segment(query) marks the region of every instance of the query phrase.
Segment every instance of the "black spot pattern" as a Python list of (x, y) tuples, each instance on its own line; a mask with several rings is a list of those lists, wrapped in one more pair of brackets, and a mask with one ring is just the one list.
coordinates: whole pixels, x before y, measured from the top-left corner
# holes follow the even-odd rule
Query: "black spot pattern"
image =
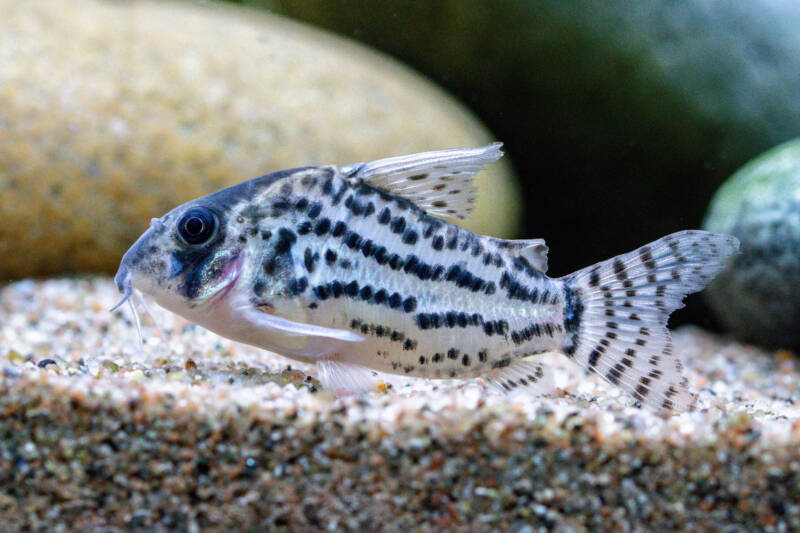
[(295, 233), (290, 230), (286, 228), (280, 228), (278, 232), (278, 239), (275, 245), (275, 254), (284, 254), (288, 253), (293, 245), (297, 239)]
[(413, 245), (417, 242), (418, 238), (418, 233), (411, 229), (407, 229), (403, 235), (402, 240), (405, 244)]
[(464, 328), (472, 326), (483, 326), (486, 330), (486, 325), (490, 323), (493, 334), (496, 328), (498, 333), (507, 331), (508, 327), (507, 322), (502, 320), (494, 321), (484, 321), (482, 315), (475, 313), (468, 313), (456, 311), (446, 311), (448, 312), (418, 313), (415, 317), (415, 322), (420, 329), (455, 328)]
[(355, 297), (358, 295), (359, 287), (357, 281), (352, 281), (344, 286), (344, 294), (350, 297)]
[(333, 229), (331, 233), (333, 237), (339, 237), (344, 234), (347, 230), (347, 225), (341, 221), (337, 221), (334, 225)]
[(499, 288), (507, 290), (506, 296), (510, 299), (525, 301), (535, 304), (539, 303), (539, 295), (538, 291), (535, 287), (531, 288), (527, 287), (519, 282), (513, 275), (507, 272), (504, 272), (501, 277)]
[(352, 319), (349, 325), (352, 330), (359, 331), (364, 334), (368, 334), (380, 338), (387, 338), (393, 342), (403, 343), (404, 349), (406, 345), (416, 345), (416, 341), (406, 338), (406, 334), (387, 325), (367, 323), (359, 319)]
[(589, 281), (589, 285), (592, 287), (597, 287), (599, 284), (600, 279), (598, 269), (599, 271), (599, 267), (595, 267), (591, 272), (590, 274)]
[(552, 337), (555, 329), (552, 324), (547, 323), (543, 324), (537, 323), (533, 323), (522, 329), (511, 331), (510, 336), (511, 339), (514, 344), (518, 345), (529, 341), (535, 337), (541, 337), (545, 335)]
[(402, 309), (403, 312), (410, 313), (416, 309), (417, 305), (417, 301), (415, 297), (411, 296), (405, 298), (397, 292), (389, 293), (386, 289), (380, 288), (377, 290), (367, 284), (362, 286), (355, 280), (346, 283), (336, 280), (329, 282), (315, 286), (312, 291), (317, 298), (321, 300), (325, 300), (331, 297), (338, 298), (342, 296), (363, 301), (375, 305), (382, 305), (394, 309)]
[(416, 349), (417, 347), (417, 341), (412, 339), (406, 339), (403, 345), (403, 350), (407, 351), (411, 351)]
[(334, 250), (328, 249), (325, 253), (325, 261), (328, 266), (332, 266), (336, 262), (338, 255)]
[(509, 327), (508, 322), (504, 320), (495, 320), (493, 321), (485, 321), (483, 324), (484, 333), (488, 336), (497, 335), (503, 336), (507, 334)]
[(317, 217), (321, 212), (322, 208), (322, 204), (320, 202), (316, 202), (311, 204), (306, 214), (309, 219), (313, 219)]
[(321, 236), (325, 234), (329, 231), (331, 227), (331, 221), (327, 218), (321, 218), (315, 223), (313, 230), (317, 236)]
[(396, 216), (398, 217), (393, 218), (390, 224), (390, 228), (394, 233), (398, 234), (403, 233), (406, 227), (406, 222), (405, 217), (401, 216)]
[(305, 267), (309, 274), (314, 272), (315, 267), (315, 263), (318, 258), (318, 254), (312, 252), (310, 248), (306, 248), (304, 254), (304, 263)]
[(300, 277), (302, 278), (294, 279), (290, 280), (288, 286), (288, 290), (291, 296), (296, 296), (304, 292), (308, 287), (308, 281), (307, 277)]

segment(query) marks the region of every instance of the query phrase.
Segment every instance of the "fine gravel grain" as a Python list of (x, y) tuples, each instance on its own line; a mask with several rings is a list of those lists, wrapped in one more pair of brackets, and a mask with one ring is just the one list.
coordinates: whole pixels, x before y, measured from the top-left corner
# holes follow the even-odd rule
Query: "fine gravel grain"
[(691, 387), (699, 395), (696, 411), (665, 418), (635, 406), (632, 400), (560, 356), (545, 355), (555, 368), (556, 394), (545, 398), (495, 394), (478, 382), (416, 381), (395, 391), (340, 398), (320, 389), (312, 368), (218, 337), (158, 308), (153, 310), (165, 338), (145, 319), (141, 346), (129, 309), (108, 313), (119, 294), (108, 277), (17, 282), (0, 290), (0, 530), (94, 531), (139, 530), (219, 531), (223, 530), (536, 531), (660, 530), (795, 531), (800, 529), (800, 387), (797, 356), (788, 351), (766, 352), (689, 327), (675, 333), (676, 349), (684, 357)]

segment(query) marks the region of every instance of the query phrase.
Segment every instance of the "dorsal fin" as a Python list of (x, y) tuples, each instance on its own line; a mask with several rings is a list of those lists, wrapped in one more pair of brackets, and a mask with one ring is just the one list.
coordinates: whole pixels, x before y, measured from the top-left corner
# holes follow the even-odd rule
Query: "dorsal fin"
[(476, 188), (473, 183), (474, 174), (482, 170), (485, 165), (499, 159), (503, 154), (501, 150), (502, 143), (497, 142), (483, 147), (434, 151), (389, 158), (341, 167), (341, 171), (352, 181), (362, 180), (374, 186), (407, 199), (431, 214), (453, 218), (466, 219), (474, 208)]
[(545, 274), (548, 268), (548, 248), (543, 239), (531, 239), (513, 240), (493, 239), (498, 246), (505, 249), (513, 255), (525, 258), (533, 268)]

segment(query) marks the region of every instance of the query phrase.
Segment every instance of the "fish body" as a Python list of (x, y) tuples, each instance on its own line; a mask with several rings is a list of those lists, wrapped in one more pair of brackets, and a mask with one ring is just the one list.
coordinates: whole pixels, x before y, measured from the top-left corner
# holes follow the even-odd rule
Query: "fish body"
[(374, 386), (377, 373), (438, 379), (467, 379), (481, 376), (498, 388), (543, 391), (550, 385), (546, 369), (529, 356), (559, 351), (657, 409), (682, 410), (693, 401), (666, 328), (667, 318), (686, 294), (702, 289), (739, 245), (733, 237), (700, 231), (683, 231), (557, 280), (547, 276), (547, 248), (541, 239), (513, 241), (476, 234), (435, 216), (466, 217), (474, 199), (473, 174), (501, 155), (499, 143), (485, 147), (431, 152), (344, 166), (305, 167), (268, 174), (190, 202), (151, 222), (151, 227), (124, 256), (116, 280), (121, 292), (129, 295), (133, 287), (151, 295), (162, 306), (226, 337), (316, 365), (324, 385), (339, 390), (368, 390)]

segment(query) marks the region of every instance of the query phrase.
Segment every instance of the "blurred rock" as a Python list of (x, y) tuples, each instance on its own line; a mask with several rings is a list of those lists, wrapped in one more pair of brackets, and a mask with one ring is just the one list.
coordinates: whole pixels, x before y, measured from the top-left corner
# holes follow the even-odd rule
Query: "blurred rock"
[[(0, 195), (0, 280), (78, 270), (114, 272), (122, 253), (146, 227), (150, 218), (190, 199), (266, 172), (309, 164), (347, 163), (425, 150), (481, 144), (493, 140), (471, 115), (440, 91), (400, 65), (339, 38), (268, 15), (222, 6), (176, 3), (71, 1), (33, 2), (0, 1)], [(514, 234), (520, 212), (518, 194), (506, 162), (482, 174), (479, 206), (470, 228), (498, 235)]]
[(742, 241), (742, 253), (734, 258), (727, 269), (717, 277), (707, 291), (708, 300), (723, 323), (741, 338), (772, 346), (800, 346), (800, 139), (779, 146), (765, 153), (736, 172), (720, 189), (713, 200), (704, 224), (706, 229), (733, 234)]
[(468, 104), (506, 144), (522, 179), (527, 207), (527, 236), (547, 238), (552, 273), (563, 274), (633, 248), (670, 232), (698, 226), (714, 190), (737, 168), (767, 148), (800, 135), (800, 3), (763, 1), (725, 2), (698, 0), (618, 2), (613, 0), (494, 0), (422, 2), (412, 3), (394, 0), (342, 0), (335, 2), (266, 0), (243, 0), (246, 4), (263, 6), (356, 38), (392, 54), (436, 80)]

